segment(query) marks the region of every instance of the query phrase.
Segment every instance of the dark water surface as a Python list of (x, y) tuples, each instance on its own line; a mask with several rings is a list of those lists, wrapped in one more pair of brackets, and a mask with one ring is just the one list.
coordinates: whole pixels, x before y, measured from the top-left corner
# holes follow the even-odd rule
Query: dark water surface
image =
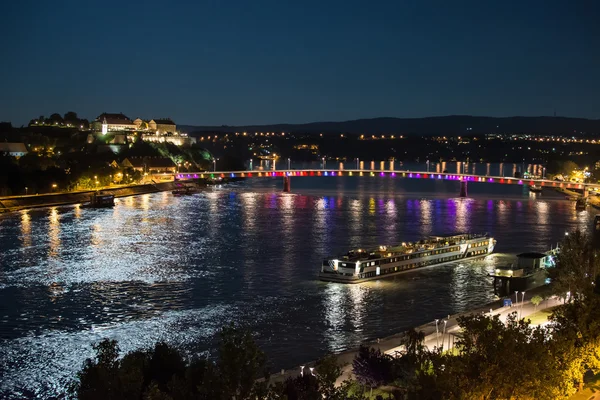
[[(0, 398), (45, 397), (62, 392), (86, 358), (92, 355), (91, 344), (106, 337), (118, 340), (123, 352), (150, 345), (162, 339), (196, 355), (209, 349), (219, 328), (231, 321), (241, 322), (256, 332), (259, 343), (268, 354), (275, 369), (292, 366), (355, 346), (364, 340), (384, 336), (493, 300), (492, 282), (486, 275), (496, 264), (505, 262), (503, 254), (546, 250), (564, 236), (565, 231), (579, 228), (588, 232), (594, 212), (575, 212), (574, 205), (553, 192), (532, 195), (524, 187), (469, 183), (469, 199), (458, 199), (458, 182), (348, 177), (292, 178), (292, 194), (280, 194), (281, 180), (268, 178), (208, 190), (205, 194), (175, 199), (169, 192), (120, 199), (114, 209), (95, 210), (66, 207), (26, 211), (0, 216)], [(415, 240), (434, 234), (450, 234), (458, 232), (490, 232), (498, 241), (496, 254), (481, 262), (442, 266), (416, 271), (389, 279), (350, 286), (316, 281), (322, 258), (355, 247)]]

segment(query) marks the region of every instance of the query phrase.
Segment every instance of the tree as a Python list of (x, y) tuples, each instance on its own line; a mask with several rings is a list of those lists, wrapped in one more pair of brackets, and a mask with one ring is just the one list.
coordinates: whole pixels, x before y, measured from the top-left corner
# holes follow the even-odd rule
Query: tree
[(250, 332), (245, 330), (238, 329), (233, 324), (222, 329), (220, 335), (219, 357), (217, 365), (222, 383), (222, 395), (224, 399), (231, 399), (234, 395), (236, 399), (249, 399), (253, 391), (256, 382), (259, 378), (268, 377), (266, 369), (266, 357), (256, 344)]
[(285, 381), (282, 394), (284, 395), (287, 400), (319, 400), (323, 399), (323, 395), (319, 392), (319, 383), (317, 378), (309, 373), (306, 373), (295, 378), (289, 378)]
[(394, 359), (393, 368), (393, 377), (396, 385), (406, 391), (412, 391), (417, 384), (419, 379), (418, 375), (426, 368), (425, 362), (427, 354), (427, 350), (424, 344), (424, 332), (413, 329), (406, 332), (402, 339), (401, 344), (405, 348), (400, 352), (400, 356)]
[(64, 114), (64, 121), (75, 125), (79, 120), (79, 119), (76, 112), (70, 111)]
[(561, 245), (557, 258), (556, 267), (548, 270), (552, 283), (552, 287), (554, 294), (566, 298), (569, 294), (571, 298), (580, 298), (593, 290), (593, 281), (596, 277), (598, 269), (598, 258), (589, 237), (578, 230), (566, 236)]
[(118, 377), (118, 373), (119, 361), (118, 363), (119, 348), (116, 341), (105, 339), (98, 344), (93, 346), (96, 353), (95, 359), (87, 359), (84, 364), (82, 371), (78, 373), (79, 382), (73, 388), (79, 399), (85, 400), (89, 399), (93, 400), (110, 398), (115, 399), (121, 398), (121, 392)]
[(538, 305), (543, 301), (543, 298), (541, 296), (537, 295), (536, 295), (532, 297), (530, 301), (534, 306), (536, 311)]
[(359, 383), (372, 389), (387, 383), (391, 380), (392, 372), (392, 358), (389, 356), (383, 353), (378, 349), (374, 349), (365, 345), (361, 345), (359, 349), (358, 353), (353, 361), (353, 371)]
[(53, 125), (60, 125), (64, 123), (64, 121), (61, 115), (57, 113), (53, 113), (49, 118), (49, 121), (45, 121)]
[(335, 355), (329, 355), (318, 361), (315, 368), (316, 373), (315, 373), (319, 386), (319, 391), (326, 399), (330, 400), (345, 399), (345, 394), (341, 387), (336, 387), (336, 381), (342, 374), (342, 366), (339, 364)]

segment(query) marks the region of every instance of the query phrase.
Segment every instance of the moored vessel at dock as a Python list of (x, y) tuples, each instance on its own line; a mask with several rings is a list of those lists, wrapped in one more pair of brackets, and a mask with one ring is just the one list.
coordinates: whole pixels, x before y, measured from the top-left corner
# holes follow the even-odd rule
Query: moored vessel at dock
[(414, 243), (404, 243), (394, 246), (380, 246), (375, 249), (361, 249), (351, 250), (345, 255), (327, 258), (323, 261), (319, 275), (320, 280), (344, 283), (357, 283), (396, 275), (411, 270), (427, 266), (438, 265), (469, 259), (481, 258), (493, 252), (496, 242), (493, 238), (485, 234), (463, 234), (450, 236), (436, 236)]
[(82, 205), (83, 208), (107, 208), (115, 206), (114, 200), (115, 196), (111, 194), (103, 194), (100, 192), (94, 192), (91, 197), (89, 202)]
[(177, 197), (182, 196), (191, 195), (197, 193), (198, 193), (199, 189), (195, 186), (187, 185), (184, 184), (179, 186), (172, 191), (172, 194)]
[(538, 193), (542, 192), (542, 186), (538, 185), (529, 185), (528, 187), (530, 192)]

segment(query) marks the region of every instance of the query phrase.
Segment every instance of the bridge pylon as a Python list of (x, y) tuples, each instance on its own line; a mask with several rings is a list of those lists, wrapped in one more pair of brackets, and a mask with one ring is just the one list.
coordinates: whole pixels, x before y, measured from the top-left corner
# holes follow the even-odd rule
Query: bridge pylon
[(284, 176), (283, 179), (283, 192), (287, 192), (286, 193), (291, 191), (291, 187), (290, 178), (289, 176)]
[(468, 197), (467, 196), (467, 181), (465, 180), (461, 180), (460, 183), (460, 193), (459, 197), (464, 198)]

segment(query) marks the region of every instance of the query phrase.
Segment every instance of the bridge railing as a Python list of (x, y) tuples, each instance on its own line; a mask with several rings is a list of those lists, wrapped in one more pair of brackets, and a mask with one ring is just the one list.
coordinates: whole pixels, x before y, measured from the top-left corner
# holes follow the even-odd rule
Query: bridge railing
[(337, 170), (333, 169), (307, 169), (303, 170), (231, 171), (206, 171), (177, 173), (172, 175), (177, 179), (183, 180), (190, 179), (214, 179), (237, 178), (310, 177), (375, 176), (397, 178), (444, 180), (489, 183), (550, 186), (571, 189), (581, 189), (589, 187), (600, 187), (599, 184), (568, 182), (544, 179), (522, 178), (468, 174), (446, 173), (441, 173), (424, 171), (392, 170), (376, 169), (378, 170), (352, 169)]

